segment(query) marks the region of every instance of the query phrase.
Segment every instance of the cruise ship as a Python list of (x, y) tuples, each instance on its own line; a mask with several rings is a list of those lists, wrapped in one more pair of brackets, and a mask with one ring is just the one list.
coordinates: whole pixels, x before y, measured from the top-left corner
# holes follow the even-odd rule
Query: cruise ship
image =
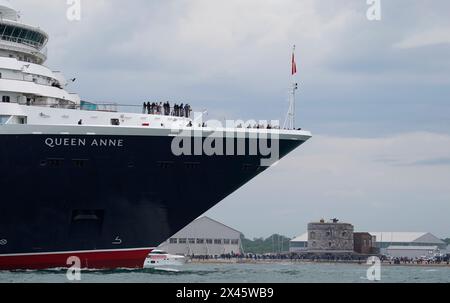
[[(0, 0), (0, 253), (0, 270), (32, 270), (69, 267), (68, 258), (79, 257), (81, 267), (99, 269), (130, 268), (142, 268), (149, 253), (160, 244), (269, 167), (267, 154), (260, 143), (270, 138), (270, 148), (276, 146), (280, 159), (311, 138), (310, 132), (299, 130), (282, 130), (269, 127), (238, 125), (234, 127), (213, 128), (194, 119), (189, 110), (176, 112), (171, 108), (162, 110), (144, 103), (142, 114), (118, 110), (113, 104), (98, 104), (84, 101), (77, 95), (68, 91), (70, 81), (61, 74), (46, 67), (48, 34), (39, 27), (24, 23), (15, 8), (7, 0)], [(216, 134), (222, 134), (229, 153), (218, 152), (221, 138)], [(208, 145), (217, 152), (197, 151), (195, 146), (203, 147)], [(185, 152), (173, 151), (176, 145)]]

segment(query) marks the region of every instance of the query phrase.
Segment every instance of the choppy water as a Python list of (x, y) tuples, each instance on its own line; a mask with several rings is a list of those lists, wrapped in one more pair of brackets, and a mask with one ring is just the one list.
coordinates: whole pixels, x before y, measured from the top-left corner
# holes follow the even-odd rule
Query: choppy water
[[(367, 283), (366, 272), (368, 267), (364, 265), (334, 264), (299, 264), (283, 263), (281, 264), (226, 264), (222, 265), (200, 264), (190, 264), (176, 269), (180, 272), (172, 272), (160, 270), (126, 270), (104, 271), (82, 272), (81, 282), (96, 283), (128, 283), (132, 282), (141, 283), (244, 283), (308, 283), (313, 282), (323, 283), (327, 282), (350, 283)], [(381, 282), (390, 283), (450, 283), (450, 267), (398, 267), (384, 266), (381, 271)], [(32, 283), (39, 282), (64, 283), (68, 282), (65, 271), (52, 270), (44, 271), (0, 272), (0, 282), (6, 283), (10, 282), (19, 283), (25, 282)]]

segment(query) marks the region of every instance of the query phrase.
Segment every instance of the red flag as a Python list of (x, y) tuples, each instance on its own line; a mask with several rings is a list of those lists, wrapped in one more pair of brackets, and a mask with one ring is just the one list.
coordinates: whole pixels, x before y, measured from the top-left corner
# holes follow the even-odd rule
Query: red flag
[(293, 52), (292, 57), (292, 75), (295, 75), (297, 72), (297, 66), (295, 58), (295, 54)]

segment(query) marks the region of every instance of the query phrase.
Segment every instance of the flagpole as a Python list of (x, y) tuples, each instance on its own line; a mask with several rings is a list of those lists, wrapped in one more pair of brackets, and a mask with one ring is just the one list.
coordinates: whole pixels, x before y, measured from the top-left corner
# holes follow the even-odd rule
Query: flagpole
[(295, 76), (297, 72), (297, 68), (295, 58), (295, 54), (296, 46), (294, 45), (293, 47), (291, 67), (291, 90), (289, 96), (289, 108), (284, 125), (284, 128), (293, 129), (295, 129), (296, 119), (296, 90), (298, 89), (298, 85), (295, 81)]
[(293, 61), (294, 69), (292, 73), (292, 124), (291, 128), (294, 129), (295, 129), (296, 116), (296, 93), (297, 85), (295, 81), (295, 75), (297, 71), (295, 59), (295, 53), (296, 47), (294, 44), (293, 49)]

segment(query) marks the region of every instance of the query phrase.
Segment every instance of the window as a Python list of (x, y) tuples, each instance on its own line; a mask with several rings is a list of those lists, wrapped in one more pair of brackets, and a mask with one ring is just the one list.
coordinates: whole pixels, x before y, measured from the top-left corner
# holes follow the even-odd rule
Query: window
[(332, 242), (330, 242), (328, 243), (330, 248), (332, 247)]
[(120, 124), (120, 120), (118, 119), (111, 119), (111, 125), (115, 126), (119, 126)]
[(169, 169), (173, 167), (174, 166), (174, 162), (170, 161), (158, 161), (157, 164), (158, 167), (162, 169)]
[(170, 244), (177, 244), (178, 243), (178, 239), (174, 238), (171, 238), (169, 241)]
[(12, 33), (14, 28), (13, 27), (8, 25), (8, 27), (7, 25), (4, 31), (4, 35), (5, 37), (10, 36), (11, 36)]
[(197, 244), (204, 244), (204, 239), (197, 239)]
[(211, 239), (206, 239), (206, 243), (208, 244), (212, 244), (213, 242), (213, 240)]
[(231, 244), (234, 245), (238, 245), (239, 244), (239, 240), (237, 239), (233, 239), (232, 241), (231, 239)]
[(73, 159), (72, 161), (74, 166), (78, 168), (84, 168), (86, 165), (88, 161), (89, 160), (83, 159)]
[(17, 116), (18, 122), (18, 124), (22, 124), (23, 125), (27, 124), (27, 117), (25, 117), (19, 116), (18, 118)]
[(2, 125), (6, 124), (11, 117), (11, 116), (4, 115), (0, 115), (0, 125)]
[(199, 168), (200, 164), (199, 162), (187, 162), (185, 163), (184, 164), (186, 169), (195, 169)]
[(215, 239), (214, 242), (214, 244), (222, 244), (222, 240), (220, 239)]
[(187, 241), (189, 241), (189, 244), (195, 244), (195, 239), (191, 238)]
[(5, 103), (10, 103), (10, 96), (2, 96), (2, 102)]
[(46, 160), (46, 166), (51, 166), (49, 167), (57, 168), (62, 167), (64, 163), (64, 159), (52, 158)]
[(224, 243), (225, 245), (229, 245), (230, 243), (230, 239), (224, 239)]
[(315, 238), (315, 232), (311, 232), (310, 235), (310, 239), (314, 240)]
[(179, 239), (178, 243), (181, 244), (186, 244), (187, 242), (187, 240), (185, 239)]

